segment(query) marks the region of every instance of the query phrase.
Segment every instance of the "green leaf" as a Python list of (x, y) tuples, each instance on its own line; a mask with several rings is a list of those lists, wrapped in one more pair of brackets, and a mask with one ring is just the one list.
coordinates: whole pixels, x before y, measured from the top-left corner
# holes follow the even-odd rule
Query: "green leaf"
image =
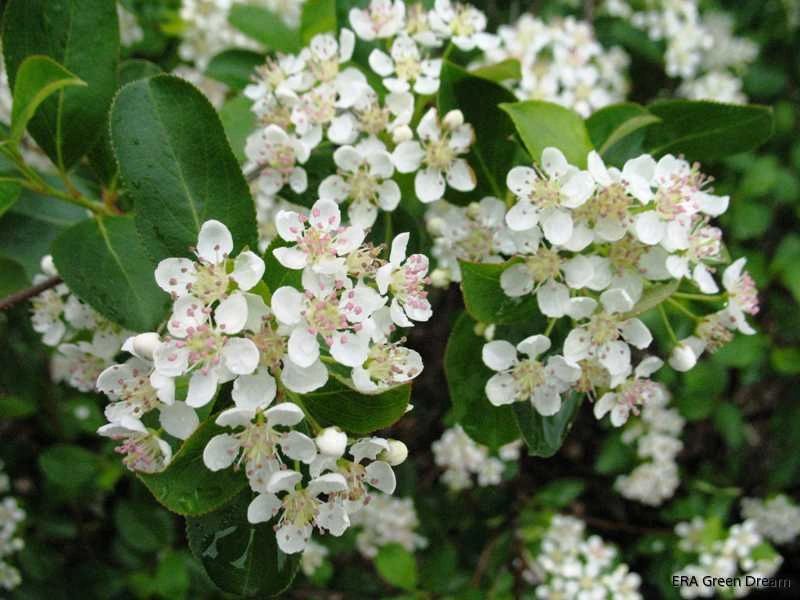
[(614, 475), (629, 471), (632, 469), (636, 462), (636, 452), (630, 444), (626, 444), (622, 439), (622, 432), (619, 430), (614, 430), (605, 440), (597, 456), (594, 467), (595, 471), (603, 475)]
[(249, 37), (274, 51), (292, 54), (297, 53), (302, 48), (298, 32), (290, 28), (285, 24), (280, 16), (262, 7), (244, 4), (234, 4), (230, 10), (228, 20), (234, 27)]
[(608, 162), (612, 164), (620, 165), (626, 160), (640, 154), (646, 128), (661, 120), (641, 106), (633, 103), (621, 103), (604, 107), (594, 113), (587, 119), (586, 124), (591, 140), (600, 155)]
[(528, 446), (530, 455), (544, 457), (553, 456), (561, 447), (576, 416), (582, 400), (582, 395), (578, 393), (573, 393), (563, 400), (560, 411), (554, 415), (546, 417), (542, 416), (529, 402), (517, 402), (512, 405), (519, 428), (525, 441)]
[(49, 56), (67, 71), (58, 75), (51, 69), (51, 76), (81, 80), (88, 85), (63, 87), (46, 99), (28, 124), (28, 130), (54, 163), (64, 169), (70, 168), (93, 147), (106, 125), (106, 118), (117, 83), (117, 65), (119, 53), (119, 34), (115, 3), (104, 0), (11, 0), (7, 4), (3, 21), (3, 46), (10, 84), (17, 94), (17, 77), (24, 74), (21, 67), (26, 58), (35, 55)]
[(680, 280), (674, 280), (667, 283), (654, 285), (643, 292), (641, 297), (632, 310), (625, 314), (626, 319), (636, 317), (655, 308), (671, 296), (678, 288), (680, 284)]
[(251, 109), (251, 101), (243, 95), (239, 95), (232, 98), (225, 103), (218, 112), (225, 132), (236, 159), (241, 163), (245, 162), (246, 158), (244, 153), (247, 137), (255, 130), (256, 118)]
[(457, 65), (445, 61), (442, 68), (440, 88), (437, 101), (440, 118), (453, 109), (461, 110), (467, 123), (471, 124), (475, 132), (475, 139), (467, 159), (477, 176), (478, 186), (474, 191), (466, 194), (448, 190), (448, 200), (458, 204), (465, 204), (472, 200), (479, 199), (489, 194), (503, 199), (507, 174), (513, 164), (515, 145), (512, 141), (514, 131), (513, 125), (506, 114), (499, 109), (502, 103), (514, 101), (512, 93), (497, 83), (471, 74)]
[(301, 41), (304, 46), (308, 44), (314, 36), (320, 33), (331, 32), (335, 33), (337, 29), (337, 19), (336, 0), (307, 0), (303, 5), (302, 9), (300, 33)]
[(137, 234), (133, 216), (116, 216), (89, 220), (75, 225), (63, 233), (55, 240), (52, 250), (54, 260), (60, 274), (71, 290), (105, 317), (134, 331), (146, 331), (155, 329), (166, 316), (170, 298), (155, 284), (154, 267), (142, 242)]
[(482, 355), (482, 348), (485, 341), (474, 333), (475, 321), (466, 313), (462, 313), (456, 320), (449, 337), (445, 352), (444, 365), (450, 400), (453, 406), (453, 416), (469, 436), (477, 442), (494, 449), (513, 441), (519, 437), (519, 431), (511, 407), (507, 406), (495, 407), (488, 400), (485, 393), (485, 384), (494, 373), (483, 364)]
[(298, 570), (301, 554), (286, 555), (278, 549), (272, 521), (253, 525), (247, 521), (246, 515), (251, 496), (250, 490), (244, 490), (233, 500), (222, 507), (203, 516), (194, 516), (186, 518), (186, 531), (189, 545), (194, 555), (202, 564), (209, 577), (220, 590), (242, 596), (263, 598), (280, 594), (291, 584)]
[(0, 181), (0, 218), (15, 204), (19, 197), (22, 190), (21, 186), (17, 183), (9, 181)]
[(732, 403), (724, 402), (719, 404), (714, 414), (713, 420), (716, 428), (730, 448), (737, 449), (741, 447), (745, 440), (745, 426), (743, 417), (740, 409)]
[(459, 261), (462, 275), (461, 287), (466, 308), (470, 315), (479, 322), (486, 323), (504, 324), (532, 320), (540, 315), (535, 297), (531, 295), (521, 298), (513, 298), (506, 295), (500, 284), (502, 273), (513, 264), (514, 259), (501, 264), (488, 264)]
[(579, 497), (583, 492), (585, 488), (585, 482), (579, 479), (560, 479), (549, 483), (539, 490), (534, 497), (536, 501), (548, 508), (556, 510), (563, 509)]
[(378, 394), (363, 394), (350, 387), (332, 375), (325, 386), (313, 392), (300, 396), (302, 403), (315, 420), (322, 426), (336, 425), (348, 432), (359, 434), (365, 434), (388, 427), (401, 418), (405, 413), (410, 398), (411, 384), (397, 386)]
[(23, 266), (18, 262), (12, 259), (0, 256), (0, 299), (25, 288), (29, 285), (29, 279)]
[(730, 105), (707, 101), (663, 100), (648, 105), (648, 110), (661, 119), (661, 123), (655, 124), (648, 128), (645, 143), (646, 151), (657, 156), (668, 154), (683, 154), (689, 160), (708, 161), (751, 150), (761, 145), (772, 135), (773, 125), (772, 111), (769, 107), (754, 105)]
[(13, 96), (14, 100), (12, 109), (10, 138), (14, 143), (19, 143), (25, 132), (27, 126), (41, 104), (51, 95), (57, 91), (68, 86), (87, 86), (84, 82), (47, 56), (30, 56), (23, 61), (16, 75)]
[(257, 247), (257, 234), (254, 205), (239, 165), (231, 150), (218, 116), (204, 95), (186, 81), (166, 74), (128, 84), (118, 95), (112, 108), (111, 121), (112, 141), (124, 184), (135, 203), (137, 228), (152, 257), (157, 260), (172, 256), (185, 256), (197, 242), (197, 236), (202, 225), (207, 219), (216, 219), (224, 223), (232, 233), (235, 253), (245, 246)]
[(539, 162), (544, 148), (552, 146), (561, 150), (569, 163), (580, 168), (586, 168), (588, 154), (593, 148), (586, 126), (580, 116), (572, 110), (553, 103), (535, 100), (500, 105), (502, 109), (509, 114), (524, 145), (533, 159)]
[(374, 560), (376, 569), (383, 579), (393, 586), (409, 591), (415, 591), (417, 584), (417, 566), (415, 558), (411, 553), (398, 543), (391, 543), (380, 548)]
[(153, 553), (171, 544), (174, 538), (173, 521), (167, 512), (144, 502), (135, 502), (124, 500), (115, 506), (114, 515), (114, 523), (117, 530), (125, 542), (134, 549), (146, 553)]
[(33, 399), (28, 396), (5, 396), (0, 396), (0, 418), (4, 419), (20, 419), (29, 417), (35, 415), (38, 411), (37, 403)]
[(515, 59), (508, 59), (476, 68), (470, 71), (472, 75), (493, 81), (499, 83), (509, 80), (517, 80), (521, 79), (521, 66), (519, 61)]
[(78, 446), (58, 444), (49, 447), (40, 455), (38, 461), (41, 469), (49, 481), (70, 495), (75, 495), (86, 488), (99, 472), (98, 455)]
[(273, 250), (280, 247), (286, 247), (293, 244), (276, 236), (270, 243), (263, 256), (265, 264), (265, 273), (263, 279), (269, 289), (270, 295), (282, 286), (290, 286), (303, 292), (302, 279), (302, 271), (298, 270), (288, 269), (282, 266), (273, 254)]
[(119, 84), (123, 86), (134, 81), (148, 78), (163, 73), (161, 67), (154, 63), (143, 59), (130, 59), (120, 63), (118, 70)]
[(203, 462), (202, 454), (205, 447), (211, 438), (228, 430), (214, 424), (210, 417), (185, 441), (167, 468), (162, 472), (154, 474), (139, 474), (139, 477), (160, 504), (171, 511), (186, 516), (197, 516), (216, 510), (230, 500), (246, 487), (247, 481), (243, 473), (235, 471), (231, 468), (216, 472), (210, 471)]
[[(264, 63), (264, 56), (256, 52), (240, 49), (231, 49), (223, 52), (212, 58), (206, 70), (206, 75), (221, 82), (235, 90), (243, 90), (251, 81), (255, 68)], [(257, 9), (253, 6), (242, 5), (235, 5), (232, 9)]]

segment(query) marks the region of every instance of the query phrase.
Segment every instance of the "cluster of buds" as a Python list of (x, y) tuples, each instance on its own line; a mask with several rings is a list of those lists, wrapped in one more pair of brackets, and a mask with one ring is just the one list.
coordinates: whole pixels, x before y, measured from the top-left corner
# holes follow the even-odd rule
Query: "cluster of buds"
[[(495, 230), (482, 236), (486, 253), (482, 260), (496, 263), (498, 251), (509, 257), (499, 283), (507, 296), (517, 298), (534, 295), (540, 312), (550, 319), (545, 335), (533, 335), (514, 346), (506, 340), (493, 340), (483, 347), (483, 362), (496, 373), (486, 384), (487, 397), (496, 406), (529, 400), (543, 416), (557, 413), (565, 393), (584, 392), (597, 402), (595, 413), (599, 419), (609, 413), (613, 424), (618, 427), (660, 393), (649, 377), (663, 365), (663, 359), (646, 355), (634, 370), (632, 352), (649, 349), (654, 338), (638, 315), (657, 306), (671, 341), (670, 365), (679, 372), (691, 369), (705, 350), (713, 351), (731, 339), (734, 332), (754, 333), (745, 316), (758, 313), (758, 298), (752, 278), (743, 270), (745, 258), (736, 260), (722, 272), (722, 292), (714, 276), (724, 257), (721, 231), (709, 222), (727, 209), (728, 197), (714, 195), (699, 167), (668, 154), (657, 161), (647, 154), (627, 161), (621, 170), (607, 167), (596, 152), (589, 153), (587, 171), (569, 164), (559, 149), (545, 148), (539, 166), (512, 168), (506, 182), (515, 199), (505, 214), (505, 224), (492, 221)], [(679, 341), (669, 317), (691, 320), (695, 333)], [(717, 307), (717, 311), (697, 314), (697, 307)], [(562, 335), (561, 345), (554, 347), (553, 331)]]

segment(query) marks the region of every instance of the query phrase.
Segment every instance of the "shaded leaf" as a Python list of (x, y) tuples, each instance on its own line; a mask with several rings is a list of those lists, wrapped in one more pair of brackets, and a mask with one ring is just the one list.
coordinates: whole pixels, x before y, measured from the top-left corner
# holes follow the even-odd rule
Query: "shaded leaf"
[(501, 264), (488, 264), (459, 261), (462, 276), (461, 287), (466, 308), (470, 315), (479, 322), (486, 323), (504, 324), (518, 322), (532, 319), (539, 315), (538, 305), (534, 296), (530, 295), (520, 298), (512, 298), (506, 295), (500, 284), (502, 273), (515, 261), (511, 260)]
[(517, 402), (512, 405), (519, 428), (532, 456), (549, 457), (554, 455), (561, 447), (571, 427), (581, 403), (582, 395), (577, 393), (572, 393), (563, 400), (560, 411), (554, 415), (545, 417), (538, 413), (530, 402)]

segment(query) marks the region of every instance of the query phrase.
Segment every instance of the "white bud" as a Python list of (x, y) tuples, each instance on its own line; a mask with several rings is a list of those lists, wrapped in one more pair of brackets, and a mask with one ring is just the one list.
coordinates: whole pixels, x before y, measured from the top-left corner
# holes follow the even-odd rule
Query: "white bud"
[(492, 341), (494, 339), (496, 331), (496, 324), (490, 324), (486, 326), (483, 334), (484, 338), (488, 341)]
[(449, 274), (445, 269), (438, 268), (430, 273), (431, 280), (431, 284), (435, 287), (443, 288), (448, 286), (450, 283), (450, 278)]
[(441, 236), (447, 224), (445, 220), (441, 217), (433, 217), (427, 220), (427, 225), (428, 231), (433, 235), (437, 236)]
[(133, 354), (141, 358), (148, 360), (153, 360), (153, 355), (156, 349), (161, 342), (158, 334), (154, 332), (148, 332), (137, 335), (133, 339), (132, 344)]
[(463, 113), (459, 110), (450, 110), (445, 116), (443, 121), (443, 125), (447, 128), (453, 130), (460, 126), (464, 123), (464, 118)]
[(702, 353), (704, 349), (704, 344), (699, 338), (693, 337), (689, 337), (679, 343), (673, 350), (669, 360), (670, 366), (677, 371), (684, 372), (691, 370), (696, 364), (699, 357)]
[(387, 440), (389, 446), (388, 450), (382, 453), (381, 457), (392, 466), (396, 466), (402, 464), (406, 459), (408, 455), (408, 451), (407, 447), (403, 442), (392, 439)]
[(393, 130), (393, 141), (397, 144), (404, 142), (409, 141), (413, 138), (413, 132), (410, 127), (406, 125), (402, 125)]
[(58, 273), (51, 255), (46, 255), (41, 258), (40, 264), (40, 268), (43, 273), (49, 276), (56, 276)]
[(333, 426), (323, 429), (316, 437), (316, 443), (321, 454), (333, 457), (339, 457), (343, 456), (347, 445), (347, 435), (337, 427)]

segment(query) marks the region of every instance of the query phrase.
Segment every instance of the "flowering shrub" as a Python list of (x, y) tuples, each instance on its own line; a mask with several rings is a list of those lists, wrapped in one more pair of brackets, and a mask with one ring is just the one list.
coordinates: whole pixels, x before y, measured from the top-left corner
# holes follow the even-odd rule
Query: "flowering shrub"
[(354, 597), (387, 597), (392, 589), (422, 597), (558, 598), (729, 597), (786, 587), (800, 515), (791, 494), (800, 479), (792, 434), (798, 408), (775, 409), (790, 384), (760, 390), (767, 349), (775, 373), (796, 376), (797, 351), (790, 333), (794, 307), (768, 288), (767, 272), (797, 296), (796, 234), (785, 237), (771, 265), (742, 240), (769, 246), (770, 209), (749, 201), (773, 186), (783, 211), (800, 197), (799, 179), (771, 155), (746, 163), (777, 129), (784, 139), (797, 110), (746, 103), (748, 95), (774, 101), (792, 75), (773, 70), (757, 85), (760, 44), (772, 52), (767, 35), (740, 36), (742, 18), (693, 2), (585, 2), (581, 13), (557, 1), (535, 14), (452, 1), (216, 0), (11, 0), (4, 4), (0, 82), (0, 279), (3, 334), (0, 429), (15, 441), (2, 454), (10, 473), (0, 523), (0, 586), (39, 598), (66, 565), (81, 564), (65, 580), (99, 597), (317, 596), (320, 587)]

